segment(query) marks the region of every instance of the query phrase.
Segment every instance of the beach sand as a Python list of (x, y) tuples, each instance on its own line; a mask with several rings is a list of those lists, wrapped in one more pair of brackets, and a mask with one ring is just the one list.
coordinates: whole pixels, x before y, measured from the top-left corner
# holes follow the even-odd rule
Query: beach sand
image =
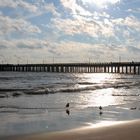
[(89, 128), (85, 127), (87, 128), (76, 129), (65, 131), (59, 132), (45, 133), (28, 135), (20, 136), (14, 136), (2, 138), (2, 140), (140, 140), (140, 120), (136, 120), (136, 121), (125, 122), (112, 125), (109, 125), (92, 128), (91, 127)]

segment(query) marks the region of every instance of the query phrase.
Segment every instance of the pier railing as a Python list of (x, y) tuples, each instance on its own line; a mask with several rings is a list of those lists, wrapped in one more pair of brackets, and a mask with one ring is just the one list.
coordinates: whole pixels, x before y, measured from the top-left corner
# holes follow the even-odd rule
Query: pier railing
[(0, 64), (0, 72), (5, 71), (22, 72), (49, 72), (66, 73), (117, 73), (134, 74), (140, 74), (140, 62), (110, 62), (108, 63), (65, 63), (47, 64)]

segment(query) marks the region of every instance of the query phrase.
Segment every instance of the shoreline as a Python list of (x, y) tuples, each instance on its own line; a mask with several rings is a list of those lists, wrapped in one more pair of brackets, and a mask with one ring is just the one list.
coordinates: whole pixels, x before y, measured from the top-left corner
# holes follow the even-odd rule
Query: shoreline
[(136, 120), (132, 121), (120, 122), (116, 123), (107, 125), (107, 124), (100, 126), (100, 125), (96, 127), (86, 127), (64, 131), (56, 132), (44, 133), (34, 134), (14, 136), (4, 137), (1, 139), (6, 140), (47, 140), (69, 140), (107, 140), (134, 140), (132, 139), (139, 140), (140, 138), (140, 132), (139, 134), (140, 126), (140, 120)]

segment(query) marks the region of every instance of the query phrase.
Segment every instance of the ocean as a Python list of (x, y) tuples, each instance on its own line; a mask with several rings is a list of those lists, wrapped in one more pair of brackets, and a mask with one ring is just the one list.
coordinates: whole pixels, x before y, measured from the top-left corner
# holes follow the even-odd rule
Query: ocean
[[(0, 72), (0, 136), (6, 136), (15, 135), (36, 133), (43, 132), (50, 132), (59, 131), (82, 127), (87, 126), (96, 126), (96, 124), (120, 121), (135, 120), (140, 118), (140, 75), (110, 74), (112, 73), (57, 73), (35, 72)], [(67, 108), (65, 107), (68, 102), (70, 106)], [(98, 109), (101, 105), (102, 110)]]

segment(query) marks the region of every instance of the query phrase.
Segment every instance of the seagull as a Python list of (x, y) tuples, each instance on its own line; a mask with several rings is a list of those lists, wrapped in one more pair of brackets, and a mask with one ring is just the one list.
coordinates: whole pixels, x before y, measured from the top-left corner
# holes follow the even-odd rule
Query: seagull
[(102, 110), (102, 107), (100, 105), (99, 109)]
[(68, 102), (66, 105), (66, 108), (68, 108), (70, 104)]
[(132, 107), (129, 109), (134, 110), (138, 109), (136, 108), (138, 107)]

